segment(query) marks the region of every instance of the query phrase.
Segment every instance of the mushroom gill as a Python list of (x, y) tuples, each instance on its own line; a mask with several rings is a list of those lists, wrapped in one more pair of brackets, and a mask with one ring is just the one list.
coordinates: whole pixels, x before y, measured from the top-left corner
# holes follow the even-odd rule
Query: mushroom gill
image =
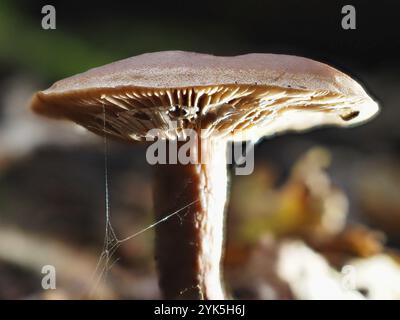
[[(184, 129), (203, 129), (204, 137), (215, 136), (226, 137), (233, 140), (236, 133), (240, 131), (242, 135), (251, 134), (254, 128), (258, 133), (264, 125), (269, 125), (275, 118), (291, 111), (308, 111), (334, 115), (334, 120), (338, 122), (354, 120), (360, 112), (351, 108), (352, 104), (358, 105), (363, 98), (352, 97), (353, 101), (339, 94), (326, 91), (311, 91), (299, 89), (250, 85), (220, 85), (216, 86), (203, 86), (199, 87), (154, 89), (134, 87), (130, 88), (94, 89), (71, 94), (51, 94), (51, 107), (44, 108), (48, 94), (38, 94), (33, 104), (33, 109), (38, 112), (52, 117), (69, 119), (96, 133), (105, 133), (111, 137), (127, 141), (145, 141), (150, 129), (160, 129), (161, 138), (173, 138), (182, 134)], [(106, 122), (104, 126), (104, 111)]]

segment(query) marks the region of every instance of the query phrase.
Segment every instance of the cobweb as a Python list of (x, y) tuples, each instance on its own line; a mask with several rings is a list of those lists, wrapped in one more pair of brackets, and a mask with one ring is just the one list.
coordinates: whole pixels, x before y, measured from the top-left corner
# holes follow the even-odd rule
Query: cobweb
[(119, 260), (115, 257), (115, 253), (120, 246), (125, 242), (130, 240), (140, 235), (166, 221), (174, 216), (179, 216), (179, 213), (200, 200), (198, 199), (193, 201), (173, 212), (167, 215), (163, 218), (124, 238), (119, 239), (116, 234), (111, 222), (111, 214), (109, 186), (108, 152), (108, 142), (106, 132), (106, 114), (105, 107), (103, 104), (103, 129), (104, 161), (105, 207), (105, 231), (103, 247), (93, 274), (92, 284), (93, 284), (89, 291), (89, 296), (93, 295), (101, 281), (103, 281), (108, 273), (116, 262)]

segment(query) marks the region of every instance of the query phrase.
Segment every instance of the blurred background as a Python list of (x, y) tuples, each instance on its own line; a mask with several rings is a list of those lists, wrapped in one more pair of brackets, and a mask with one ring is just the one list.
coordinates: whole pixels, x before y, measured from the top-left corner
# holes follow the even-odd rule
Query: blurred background
[[(0, 299), (158, 299), (159, 295), (152, 251), (153, 229), (117, 246), (109, 260), (103, 252), (105, 229), (104, 147), (102, 139), (71, 124), (39, 118), (28, 109), (30, 98), (35, 91), (45, 89), (57, 80), (110, 62), (146, 52), (165, 50), (185, 50), (225, 55), (259, 52), (294, 54), (325, 62), (347, 73), (362, 83), (381, 106), (381, 113), (370, 122), (359, 127), (347, 129), (324, 128), (301, 134), (288, 134), (264, 140), (255, 146), (255, 172), (249, 176), (232, 176), (230, 200), (227, 215), (227, 237), (224, 267), (226, 286), (232, 297), (238, 299), (400, 299), (400, 107), (400, 65), (399, 10), (394, 1), (285, 1), (195, 2), (111, 1), (21, 1), (1, 0), (0, 5)], [(145, 147), (125, 145), (109, 141), (109, 167), (111, 222), (118, 240), (130, 235), (152, 224), (151, 171), (145, 160)], [(41, 285), (44, 265), (54, 265), (57, 272), (57, 290), (43, 290)], [(56, 30), (43, 30), (41, 9), (46, 3), (56, 7)], [(356, 8), (356, 30), (343, 30), (341, 8), (350, 3)]]

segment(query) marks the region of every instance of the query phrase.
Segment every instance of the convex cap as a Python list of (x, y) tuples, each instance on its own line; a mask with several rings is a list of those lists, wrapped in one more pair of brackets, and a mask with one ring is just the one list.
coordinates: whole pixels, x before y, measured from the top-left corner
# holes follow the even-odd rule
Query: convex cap
[[(275, 54), (251, 54), (229, 57), (224, 57), (181, 51), (166, 51), (143, 54), (102, 66), (57, 82), (47, 90), (39, 92), (33, 97), (32, 108), (36, 112), (49, 117), (69, 119), (98, 134), (104, 134), (127, 141), (145, 140), (150, 129), (160, 129), (161, 137), (173, 139), (185, 129), (203, 129), (206, 137), (224, 137), (229, 140), (257, 139), (289, 130), (304, 130), (315, 126), (328, 125), (348, 126), (365, 121), (378, 112), (378, 106), (357, 82), (343, 73), (325, 64), (301, 57)], [(104, 114), (106, 122), (104, 127)]]

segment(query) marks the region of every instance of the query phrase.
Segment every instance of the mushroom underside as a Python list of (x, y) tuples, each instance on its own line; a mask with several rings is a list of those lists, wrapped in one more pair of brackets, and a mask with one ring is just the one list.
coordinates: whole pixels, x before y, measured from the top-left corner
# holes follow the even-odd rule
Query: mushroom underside
[[(249, 85), (220, 85), (199, 87), (158, 89), (134, 87), (130, 88), (96, 89), (86, 90), (79, 93), (59, 94), (41, 94), (36, 97), (38, 103), (34, 102), (33, 107), (37, 112), (52, 117), (69, 119), (98, 134), (106, 134), (113, 138), (126, 141), (142, 141), (157, 137), (168, 139), (185, 136), (187, 129), (201, 130), (203, 138), (218, 137), (230, 140), (246, 140), (237, 137), (238, 133), (248, 137), (268, 135), (268, 127), (274, 127), (274, 123), (286, 117), (305, 123), (301, 119), (297, 120), (299, 112), (303, 118), (306, 110), (307, 115), (316, 116), (315, 121), (311, 121), (299, 129), (306, 129), (312, 126), (326, 124), (346, 125), (360, 114), (356, 107), (362, 103), (363, 97), (348, 97), (327, 91), (309, 91), (302, 89)], [(285, 126), (280, 124), (280, 128), (274, 128), (274, 133), (285, 130)], [(289, 120), (292, 129), (297, 127)]]

